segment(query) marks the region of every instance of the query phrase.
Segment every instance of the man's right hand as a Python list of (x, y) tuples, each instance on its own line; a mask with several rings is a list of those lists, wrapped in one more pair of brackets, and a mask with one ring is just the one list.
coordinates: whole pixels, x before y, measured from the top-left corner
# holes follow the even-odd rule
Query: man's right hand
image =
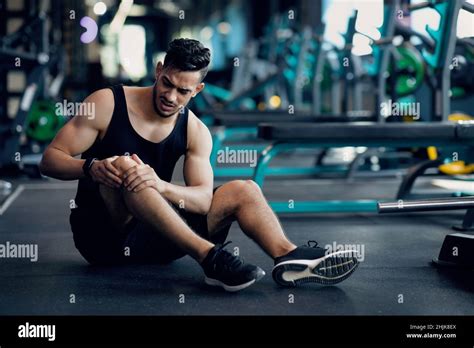
[(102, 160), (98, 160), (94, 161), (91, 168), (89, 172), (94, 182), (100, 183), (112, 188), (118, 188), (122, 185), (122, 180), (120, 177), (120, 173), (112, 164), (113, 161), (118, 158), (118, 156), (114, 156)]

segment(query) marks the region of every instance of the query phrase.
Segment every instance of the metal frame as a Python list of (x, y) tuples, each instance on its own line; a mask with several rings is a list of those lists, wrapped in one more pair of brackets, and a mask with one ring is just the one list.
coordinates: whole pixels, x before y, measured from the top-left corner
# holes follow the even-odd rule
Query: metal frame
[(396, 202), (377, 202), (377, 211), (382, 214), (385, 213), (396, 213), (417, 212), (432, 211), (455, 210), (460, 210), (467, 209), (461, 225), (452, 226), (453, 229), (457, 231), (461, 231), (465, 232), (474, 230), (473, 226), (474, 222), (474, 196), (470, 196), (466, 197), (441, 199), (409, 200), (410, 201), (400, 200)]
[(403, 199), (409, 197), (409, 196), (414, 185), (416, 179), (423, 174), (427, 170), (431, 168), (436, 168), (443, 164), (443, 160), (429, 160), (418, 164), (412, 167), (407, 173), (399, 187), (396, 197), (398, 199)]
[(466, 212), (461, 225), (457, 225), (453, 226), (453, 229), (459, 231), (473, 231), (474, 229), (473, 225), (474, 223), (474, 208), (469, 208)]
[(458, 15), (460, 10), (463, 6), (464, 1), (460, 0), (450, 0), (434, 3), (428, 3), (440, 16), (440, 21), (438, 29), (434, 29), (428, 26), (426, 28), (428, 34), (434, 42), (434, 49), (433, 53), (424, 48), (422, 54), (425, 60), (435, 71), (435, 76), (432, 87), (433, 92), (432, 101), (432, 111), (435, 112), (439, 119), (447, 122), (450, 111), (450, 69), (457, 39), (456, 32)]
[[(218, 167), (217, 163), (218, 151), (222, 149), (224, 141), (234, 141), (257, 140), (257, 127), (237, 127), (227, 128), (223, 127), (215, 130), (213, 137), (213, 147), (210, 158), (210, 162), (212, 166), (215, 177), (252, 177), (254, 174), (254, 168), (250, 167)], [(344, 165), (317, 165), (314, 167), (275, 167), (267, 168), (266, 175), (271, 176), (306, 175), (315, 175), (323, 173), (346, 173), (348, 167)], [(249, 149), (259, 151), (266, 149), (268, 145), (264, 144), (240, 144), (238, 145), (230, 145), (229, 148), (236, 150), (242, 149), (247, 150)]]
[[(456, 147), (473, 145), (474, 141), (462, 141), (431, 139), (430, 141), (424, 140), (413, 140), (407, 139), (403, 141), (390, 139), (383, 141), (363, 141), (347, 139), (346, 141), (336, 141), (330, 142), (325, 141), (297, 142), (276, 142), (265, 149), (257, 164), (254, 174), (254, 181), (263, 188), (264, 179), (267, 174), (269, 163), (279, 153), (295, 149), (306, 148), (355, 146), (378, 147), (395, 147), (417, 146), (426, 147), (431, 146)], [(441, 81), (442, 85), (441, 91), (444, 92), (442, 98), (432, 98), (441, 101), (443, 119), (447, 120), (447, 113), (449, 113), (449, 64), (453, 56), (455, 40), (451, 40), (456, 34), (456, 26), (458, 13), (462, 5), (462, 1), (442, 1), (444, 2), (428, 5), (435, 8), (441, 17), (440, 28), (436, 31), (428, 27), (429, 34), (435, 40), (437, 48), (436, 54), (430, 63), (442, 69)], [(287, 202), (269, 202), (276, 213), (302, 213), (339, 212), (376, 211), (376, 201), (357, 200), (355, 201), (305, 201), (291, 207)], [(417, 175), (423, 173), (425, 169), (423, 165), (419, 170), (415, 170), (400, 189), (399, 194), (404, 194), (410, 190)]]
[[(424, 140), (392, 139), (372, 141), (370, 140), (348, 140), (328, 142), (325, 140), (302, 143), (294, 142), (290, 143), (286, 142), (277, 142), (267, 147), (263, 152), (259, 159), (255, 168), (253, 179), (262, 189), (264, 185), (264, 180), (270, 171), (269, 165), (274, 158), (280, 153), (297, 149), (310, 148), (356, 146), (377, 147), (406, 147), (408, 144), (415, 147), (442, 146), (446, 148), (456, 148), (474, 145), (474, 140), (468, 141), (441, 140), (437, 139)], [(377, 200), (322, 200), (320, 201), (298, 201), (291, 203), (283, 201), (270, 201), (269, 204), (276, 213), (314, 213), (343, 212), (377, 212)]]
[[(13, 173), (19, 167), (19, 163), (15, 159), (15, 153), (20, 150), (20, 136), (26, 131), (25, 127), (27, 116), (33, 102), (39, 97), (56, 97), (63, 80), (64, 60), (63, 48), (55, 42), (50, 42), (50, 32), (48, 25), (47, 0), (34, 1), (31, 6), (24, 9), (21, 13), (29, 12), (24, 23), (18, 30), (0, 39), (0, 69), (2, 73), (10, 69), (15, 57), (21, 58), (21, 68), (17, 67), (16, 70), (24, 71), (27, 76), (26, 86), (21, 94), (19, 107), (15, 118), (5, 123), (2, 113), (8, 111), (0, 108), (0, 134), (4, 139), (0, 153), (0, 169), (13, 169)], [(48, 81), (47, 75), (55, 68), (57, 76), (52, 81)], [(17, 93), (6, 91), (5, 100), (11, 95), (15, 95)], [(26, 45), (21, 39), (25, 37), (31, 38)], [(61, 36), (51, 35), (53, 40), (59, 41)], [(2, 9), (2, 13), (9, 15), (12, 13)], [(61, 17), (51, 19), (54, 23)]]

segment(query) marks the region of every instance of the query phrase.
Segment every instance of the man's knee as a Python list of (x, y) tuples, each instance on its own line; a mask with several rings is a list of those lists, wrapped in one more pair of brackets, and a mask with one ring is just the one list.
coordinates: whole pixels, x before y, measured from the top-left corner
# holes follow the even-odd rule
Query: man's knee
[(223, 185), (228, 191), (229, 196), (234, 197), (236, 202), (241, 202), (255, 199), (261, 197), (262, 192), (259, 186), (252, 180), (234, 180)]
[(259, 186), (252, 180), (233, 180), (226, 184), (227, 185), (231, 186), (233, 190), (240, 192), (246, 195), (256, 194), (260, 194), (261, 190)]
[(137, 165), (139, 165), (129, 156), (120, 156), (112, 162), (112, 165), (122, 173), (126, 172), (129, 169)]

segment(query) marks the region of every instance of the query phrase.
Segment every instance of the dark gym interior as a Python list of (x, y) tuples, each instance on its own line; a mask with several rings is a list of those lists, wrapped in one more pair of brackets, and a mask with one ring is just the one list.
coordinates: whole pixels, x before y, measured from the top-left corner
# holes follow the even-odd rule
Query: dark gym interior
[[(148, 0), (0, 0), (0, 265), (0, 315), (277, 315), (474, 316), (474, 233), (474, 1), (369, 0), (365, 1), (331, 0)], [(77, 180), (58, 180), (44, 174), (40, 164), (44, 152), (62, 128), (74, 119), (78, 105), (93, 92), (114, 85), (145, 87), (154, 85), (156, 63), (163, 61), (169, 42), (176, 38), (194, 38), (211, 50), (211, 63), (204, 88), (187, 106), (210, 130), (213, 145), (210, 157), (215, 187), (233, 180), (253, 180), (261, 189), (287, 236), (298, 246), (314, 240), (323, 248), (353, 247), (358, 251), (359, 268), (345, 281), (330, 287), (312, 284), (288, 288), (277, 285), (272, 278), (273, 260), (233, 222), (228, 238), (230, 250), (263, 269), (267, 275), (249, 288), (232, 294), (204, 283), (202, 268), (188, 255), (167, 265), (151, 264), (114, 266), (90, 265), (75, 247), (69, 217), (76, 204)], [(172, 184), (185, 186), (182, 157), (173, 172)], [(20, 254), (20, 245), (29, 247)]]

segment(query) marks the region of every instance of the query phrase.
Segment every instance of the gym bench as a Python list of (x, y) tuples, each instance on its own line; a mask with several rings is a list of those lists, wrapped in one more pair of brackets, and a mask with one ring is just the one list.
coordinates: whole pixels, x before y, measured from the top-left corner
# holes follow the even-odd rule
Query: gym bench
[[(474, 146), (474, 122), (451, 123), (445, 122), (427, 124), (423, 123), (378, 123), (358, 122), (350, 124), (342, 123), (263, 123), (258, 128), (258, 138), (273, 142), (263, 152), (259, 158), (254, 173), (253, 179), (262, 188), (269, 169), (269, 164), (275, 156), (286, 151), (298, 149), (311, 149), (325, 147), (363, 146), (368, 147), (389, 147), (393, 148), (438, 146), (459, 151), (460, 148)], [(377, 200), (355, 200), (349, 201), (329, 200), (327, 201), (296, 201), (291, 204), (285, 201), (275, 201), (269, 202), (276, 213), (318, 213), (341, 212), (377, 212)], [(408, 178), (413, 182), (413, 178)]]

